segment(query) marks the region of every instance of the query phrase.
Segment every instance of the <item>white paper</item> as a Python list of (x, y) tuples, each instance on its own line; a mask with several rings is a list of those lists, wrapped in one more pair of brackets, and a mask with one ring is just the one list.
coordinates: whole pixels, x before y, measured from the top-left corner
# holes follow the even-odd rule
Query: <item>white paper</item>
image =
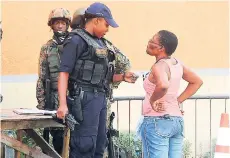
[(29, 108), (18, 108), (20, 109), (15, 109), (12, 111), (20, 115), (51, 115), (56, 113), (56, 110), (52, 111), (46, 110), (40, 110), (36, 108), (37, 109), (33, 108), (35, 109)]

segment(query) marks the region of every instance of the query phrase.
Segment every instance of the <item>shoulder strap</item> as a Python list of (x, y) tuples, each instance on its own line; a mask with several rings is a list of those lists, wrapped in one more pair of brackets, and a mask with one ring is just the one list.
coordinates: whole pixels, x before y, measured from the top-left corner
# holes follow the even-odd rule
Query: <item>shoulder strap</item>
[(81, 29), (75, 29), (70, 32), (78, 35), (83, 39), (85, 40), (88, 45), (93, 46), (100, 47), (100, 45), (91, 37)]

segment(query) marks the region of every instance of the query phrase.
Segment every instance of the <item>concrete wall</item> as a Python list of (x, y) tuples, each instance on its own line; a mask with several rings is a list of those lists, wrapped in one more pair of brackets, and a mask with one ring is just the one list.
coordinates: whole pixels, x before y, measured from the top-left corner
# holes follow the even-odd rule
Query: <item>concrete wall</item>
[[(115, 2), (105, 2), (112, 10), (113, 15), (120, 27), (116, 29), (111, 28), (108, 34), (108, 38), (116, 44), (130, 59), (135, 70), (144, 70), (149, 69), (154, 60), (145, 53), (147, 42), (156, 32), (162, 29), (166, 29), (175, 33), (179, 39), (179, 45), (175, 55), (188, 65), (195, 68), (225, 68), (229, 67), (228, 58), (228, 37), (229, 33), (228, 8), (228, 2), (168, 2), (153, 1), (139, 2)], [(80, 7), (86, 7), (93, 2), (87, 1), (88, 2), (74, 1), (69, 2), (57, 1), (42, 1), (38, 2), (28, 1), (20, 1), (16, 2), (2, 1), (2, 25), (4, 32), (2, 43), (2, 75), (15, 74), (33, 74), (37, 73), (38, 58), (41, 45), (45, 43), (50, 38), (52, 33), (47, 25), (48, 15), (53, 8), (62, 7), (68, 8), (73, 15), (74, 10)]]

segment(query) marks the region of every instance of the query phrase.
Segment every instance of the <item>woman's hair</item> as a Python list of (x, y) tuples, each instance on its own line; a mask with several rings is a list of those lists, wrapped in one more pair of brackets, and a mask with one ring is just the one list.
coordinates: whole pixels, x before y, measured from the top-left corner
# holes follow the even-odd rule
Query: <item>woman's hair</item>
[(174, 52), (176, 49), (178, 44), (178, 40), (175, 34), (169, 31), (165, 30), (162, 30), (158, 32), (159, 40), (160, 44), (164, 47), (167, 54), (167, 55), (171, 56)]
[(94, 15), (87, 13), (85, 15), (85, 23), (89, 22), (90, 21), (94, 18), (98, 18), (99, 17)]

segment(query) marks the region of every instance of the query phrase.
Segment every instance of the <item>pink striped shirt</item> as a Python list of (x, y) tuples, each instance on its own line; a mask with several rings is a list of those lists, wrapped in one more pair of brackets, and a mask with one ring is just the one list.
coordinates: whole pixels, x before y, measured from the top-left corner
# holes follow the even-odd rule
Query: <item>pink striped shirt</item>
[(156, 85), (149, 81), (148, 77), (148, 75), (144, 81), (144, 86), (143, 84), (146, 93), (145, 98), (143, 102), (143, 115), (146, 116), (162, 116), (166, 114), (168, 114), (172, 116), (182, 116), (182, 115), (179, 108), (177, 99), (178, 93), (180, 86), (180, 82), (182, 78), (183, 72), (183, 66), (179, 63), (181, 62), (177, 62), (177, 64), (173, 65), (170, 63), (169, 63), (164, 59), (162, 59), (168, 66), (170, 70), (171, 77), (169, 81), (169, 87), (166, 94), (160, 99), (159, 100), (164, 106), (165, 107), (165, 111), (160, 113), (153, 110), (150, 103), (150, 98), (153, 93), (155, 89)]

